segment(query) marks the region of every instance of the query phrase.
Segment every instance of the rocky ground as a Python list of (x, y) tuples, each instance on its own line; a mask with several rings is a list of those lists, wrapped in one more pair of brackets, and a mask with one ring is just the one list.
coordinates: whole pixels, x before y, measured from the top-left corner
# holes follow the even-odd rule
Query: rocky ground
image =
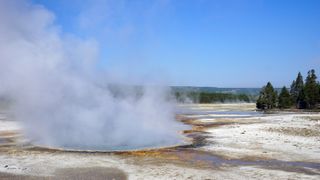
[(190, 130), (184, 132), (186, 136), (193, 138), (193, 144), (185, 146), (146, 151), (104, 153), (84, 152), (70, 152), (38, 148), (27, 145), (21, 136), (21, 125), (7, 116), (5, 112), (0, 113), (0, 179), (320, 179), (320, 113), (285, 112), (270, 114), (262, 114), (254, 111), (254, 104), (215, 104), (209, 105), (193, 104), (178, 106), (181, 110), (177, 116), (178, 120), (190, 125)]

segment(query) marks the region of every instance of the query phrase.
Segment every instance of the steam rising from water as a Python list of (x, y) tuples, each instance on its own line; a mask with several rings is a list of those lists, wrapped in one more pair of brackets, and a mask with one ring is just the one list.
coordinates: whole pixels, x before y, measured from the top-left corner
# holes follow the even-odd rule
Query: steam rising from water
[(42, 6), (32, 5), (24, 1), (8, 1), (0, 0), (0, 94), (11, 98), (14, 102), (13, 112), (16, 119), (23, 123), (26, 135), (37, 144), (51, 146), (72, 148), (109, 150), (121, 148), (138, 148), (159, 145), (172, 145), (180, 141), (177, 131), (181, 129), (181, 125), (174, 121), (173, 103), (166, 100), (166, 89), (147, 86), (142, 87), (143, 95), (137, 95), (135, 91), (127, 90), (131, 88), (120, 88), (123, 94), (120, 98), (107, 88), (106, 83), (123, 83), (130, 80), (121, 81), (108, 78), (109, 76), (101, 78), (101, 74), (97, 72), (96, 67), (98, 56), (98, 44), (93, 40), (82, 40), (62, 33), (58, 26), (54, 24), (54, 15)]

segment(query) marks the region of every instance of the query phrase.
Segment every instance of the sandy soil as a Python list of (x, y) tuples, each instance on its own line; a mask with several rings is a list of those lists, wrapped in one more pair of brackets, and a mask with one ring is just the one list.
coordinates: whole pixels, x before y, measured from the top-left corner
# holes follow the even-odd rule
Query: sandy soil
[(261, 114), (254, 112), (254, 104), (220, 104), (206, 105), (193, 104), (180, 106), (184, 109), (190, 110), (194, 113), (181, 114), (177, 116), (179, 120), (192, 125), (192, 130), (184, 132), (186, 136), (194, 138), (194, 144), (187, 146), (146, 151), (106, 153), (70, 152), (37, 148), (24, 144), (20, 133), (21, 129), (18, 123), (7, 118), (5, 114), (0, 114), (0, 179), (125, 179), (320, 179), (320, 113), (293, 113)]

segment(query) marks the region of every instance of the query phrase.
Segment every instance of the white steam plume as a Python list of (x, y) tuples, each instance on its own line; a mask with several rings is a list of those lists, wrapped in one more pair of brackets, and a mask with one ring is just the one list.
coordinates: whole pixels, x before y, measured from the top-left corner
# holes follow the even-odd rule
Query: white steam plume
[(54, 24), (54, 15), (42, 6), (30, 4), (28, 1), (0, 0), (0, 94), (11, 98), (14, 102), (13, 110), (15, 118), (23, 123), (26, 135), (35, 143), (40, 145), (73, 148), (81, 148), (107, 150), (121, 148), (132, 148), (159, 145), (171, 145), (181, 141), (177, 131), (181, 130), (181, 125), (174, 121), (174, 109), (172, 103), (166, 100), (166, 91), (161, 88), (143, 87), (143, 92), (141, 96), (127, 89), (122, 89), (123, 96), (116, 98), (113, 92), (106, 88), (106, 83), (114, 83), (114, 79), (100, 78), (95, 67), (98, 59), (98, 44), (93, 40), (83, 40), (72, 37), (68, 37), (62, 33), (58, 26)]

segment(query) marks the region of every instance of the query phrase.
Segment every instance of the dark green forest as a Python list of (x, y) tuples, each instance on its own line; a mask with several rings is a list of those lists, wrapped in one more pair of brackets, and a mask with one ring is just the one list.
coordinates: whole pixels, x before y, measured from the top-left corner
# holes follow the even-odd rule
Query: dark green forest
[(240, 93), (241, 94), (236, 93), (232, 93), (212, 92), (205, 92), (191, 91), (187, 92), (177, 91), (174, 94), (178, 102), (184, 102), (203, 103), (218, 103), (237, 102), (253, 102), (255, 97), (256, 96), (248, 94)]
[(318, 81), (315, 71), (313, 69), (308, 72), (306, 79), (304, 80), (300, 72), (298, 74), (295, 80), (294, 79), (290, 87), (291, 88), (284, 87), (280, 90), (279, 95), (277, 89), (276, 91), (271, 83), (272, 82), (268, 82), (266, 86), (262, 87), (256, 105), (257, 109), (265, 110), (277, 108), (282, 109), (320, 109), (320, 85)]

